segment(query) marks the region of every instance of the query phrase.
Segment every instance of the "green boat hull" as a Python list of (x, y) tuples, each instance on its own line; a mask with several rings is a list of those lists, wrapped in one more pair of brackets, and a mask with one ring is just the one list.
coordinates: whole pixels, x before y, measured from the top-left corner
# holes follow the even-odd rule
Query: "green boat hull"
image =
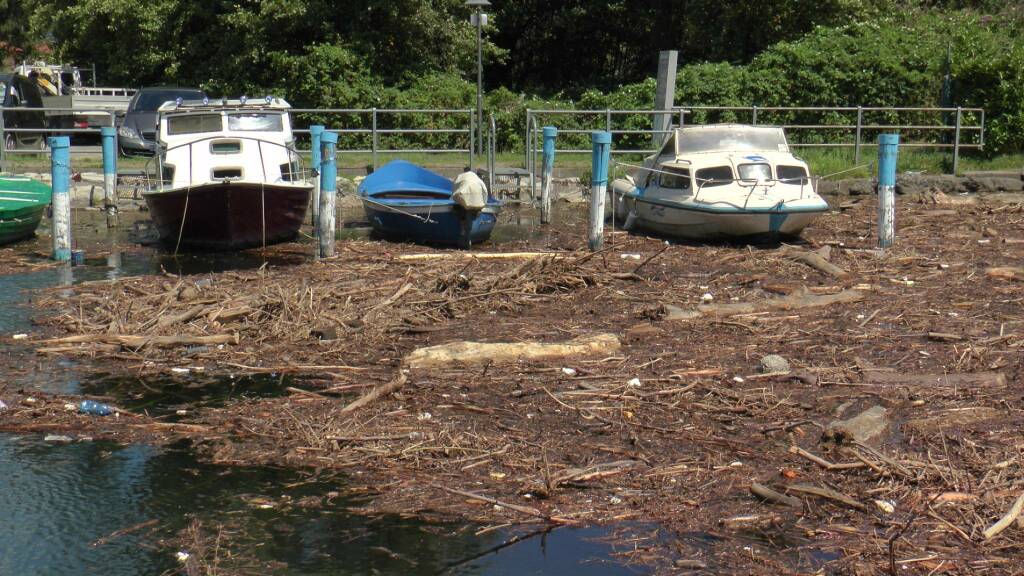
[(28, 178), (20, 177), (0, 176), (0, 245), (7, 244), (33, 236), (51, 199), (51, 188), (45, 184)]

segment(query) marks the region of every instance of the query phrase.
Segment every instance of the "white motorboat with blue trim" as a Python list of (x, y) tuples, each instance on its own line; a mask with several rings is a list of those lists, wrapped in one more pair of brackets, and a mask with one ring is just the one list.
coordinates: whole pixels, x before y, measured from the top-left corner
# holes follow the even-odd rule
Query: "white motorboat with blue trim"
[(673, 130), (657, 154), (648, 157), (633, 175), (615, 180), (610, 189), (609, 210), (626, 229), (639, 228), (666, 235), (694, 239), (735, 238), (766, 236), (798, 236), (818, 215), (828, 210), (828, 204), (816, 193), (807, 163), (792, 154), (782, 128), (776, 127), (727, 124), (682, 127)]

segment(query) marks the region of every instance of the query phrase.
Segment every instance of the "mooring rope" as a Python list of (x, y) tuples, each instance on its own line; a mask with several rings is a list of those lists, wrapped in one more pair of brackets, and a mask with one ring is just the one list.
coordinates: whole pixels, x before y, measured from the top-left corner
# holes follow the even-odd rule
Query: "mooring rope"
[[(388, 210), (405, 215), (429, 224), (437, 224), (438, 222), (431, 219), (428, 217), (432, 214), (429, 211), (427, 219), (419, 215), (404, 211), (389, 205), (373, 200), (368, 197), (362, 195), (361, 200)], [(433, 205), (429, 205), (431, 210)]]
[(257, 140), (258, 150), (261, 162), (261, 167), (263, 175), (261, 182), (261, 219), (262, 241), (262, 249), (266, 250), (266, 234), (265, 211), (265, 183), (267, 178), (265, 162), (262, 152), (262, 144), (260, 140)]

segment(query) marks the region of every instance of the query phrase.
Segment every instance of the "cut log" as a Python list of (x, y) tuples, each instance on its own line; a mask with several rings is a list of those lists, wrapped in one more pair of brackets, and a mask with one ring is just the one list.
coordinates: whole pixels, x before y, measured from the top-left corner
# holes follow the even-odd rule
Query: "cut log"
[(200, 345), (238, 344), (239, 340), (238, 334), (222, 334), (203, 336), (156, 336), (105, 334), (85, 334), (41, 341), (45, 344), (62, 344), (93, 343), (114, 344), (134, 348), (141, 348), (146, 346), (165, 347)]
[(407, 366), (414, 368), (420, 368), (446, 366), (456, 362), (470, 364), (490, 362), (499, 363), (520, 360), (538, 360), (571, 357), (591, 356), (601, 354), (610, 354), (619, 350), (621, 343), (615, 335), (606, 333), (580, 337), (563, 343), (542, 343), (534, 342), (512, 343), (488, 343), (464, 341), (454, 342), (415, 350), (406, 357)]
[(1005, 375), (998, 372), (962, 373), (938, 374), (911, 374), (870, 371), (863, 374), (866, 382), (874, 384), (906, 385), (919, 386), (952, 386), (1001, 387), (1007, 384)]
[(545, 252), (518, 252), (496, 253), (448, 252), (447, 252), (445, 253), (434, 253), (412, 254), (400, 255), (397, 259), (403, 261), (431, 260), (442, 259), (464, 259), (468, 258), (485, 259), (519, 259), (542, 258), (553, 258), (555, 259), (567, 257), (565, 254)]
[(686, 320), (704, 317), (728, 316), (773, 311), (822, 307), (837, 304), (855, 303), (864, 299), (863, 291), (848, 289), (835, 294), (827, 294), (819, 295), (806, 293), (806, 290), (784, 297), (767, 299), (754, 302), (701, 305), (691, 310), (673, 309), (666, 319), (675, 320)]
[(156, 324), (161, 327), (170, 326), (175, 324), (187, 322), (200, 315), (206, 310), (206, 306), (199, 305), (193, 307), (186, 311), (178, 314), (169, 314), (158, 317)]

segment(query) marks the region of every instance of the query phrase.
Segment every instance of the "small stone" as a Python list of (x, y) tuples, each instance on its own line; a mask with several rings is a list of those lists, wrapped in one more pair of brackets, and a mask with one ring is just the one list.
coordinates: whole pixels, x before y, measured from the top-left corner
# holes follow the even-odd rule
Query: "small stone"
[(577, 375), (577, 371), (573, 368), (567, 367), (563, 367), (561, 370), (564, 375), (571, 377), (573, 377)]
[(764, 373), (789, 372), (790, 368), (789, 362), (781, 356), (774, 354), (770, 354), (761, 358), (760, 363), (761, 372)]

